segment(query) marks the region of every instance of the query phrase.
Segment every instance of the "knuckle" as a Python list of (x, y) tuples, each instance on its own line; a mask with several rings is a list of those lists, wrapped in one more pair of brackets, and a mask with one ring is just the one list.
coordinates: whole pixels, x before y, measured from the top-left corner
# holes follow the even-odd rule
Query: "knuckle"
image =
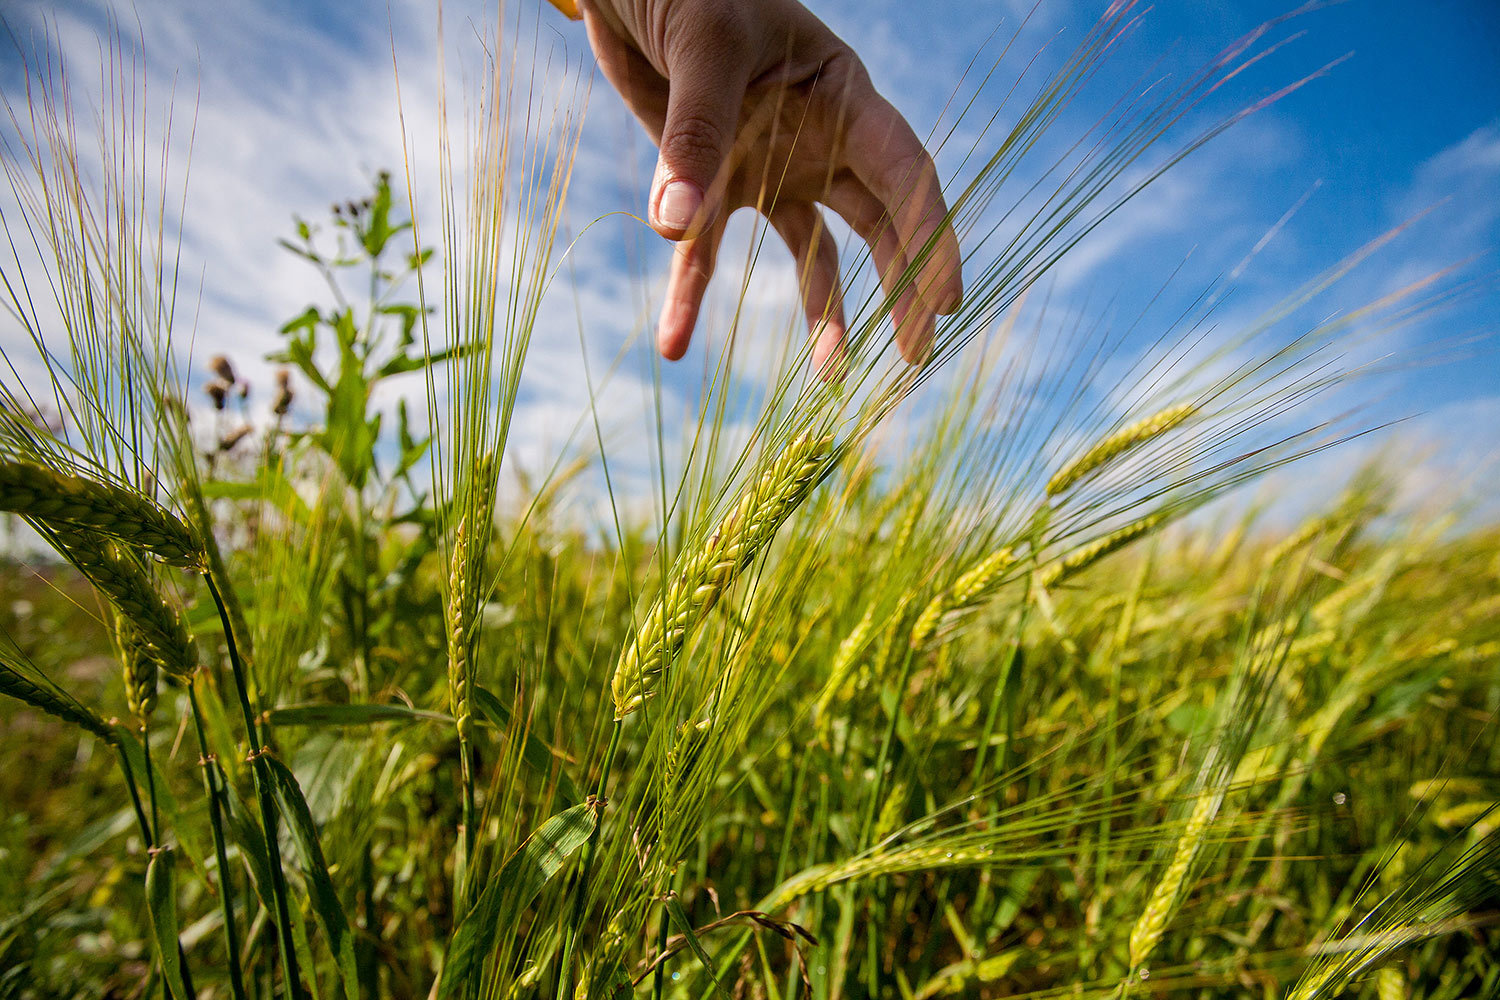
[(661, 152), (666, 158), (680, 169), (712, 170), (728, 145), (730, 137), (724, 126), (700, 110), (683, 110), (676, 115), (662, 141)]

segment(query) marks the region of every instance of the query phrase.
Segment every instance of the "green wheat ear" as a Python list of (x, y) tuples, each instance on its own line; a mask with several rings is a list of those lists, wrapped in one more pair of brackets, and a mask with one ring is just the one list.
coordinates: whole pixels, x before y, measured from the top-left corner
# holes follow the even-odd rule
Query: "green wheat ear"
[(1063, 467), (1048, 483), (1046, 492), (1050, 496), (1058, 495), (1102, 469), (1117, 458), (1181, 424), (1196, 412), (1197, 404), (1185, 403), (1167, 408), (1151, 416), (1135, 422), (1103, 438)]
[(1038, 572), (1038, 580), (1043, 587), (1050, 588), (1136, 540), (1148, 534), (1168, 519), (1169, 511), (1158, 511), (1126, 525), (1071, 552), (1048, 565)]
[(40, 710), (77, 726), (93, 734), (108, 744), (115, 745), (119, 740), (118, 734), (98, 715), (71, 697), (36, 683), (5, 659), (4, 654), (0, 652), (0, 693), (18, 699)]
[(206, 561), (202, 546), (188, 525), (140, 494), (91, 479), (70, 475), (27, 462), (0, 461), (0, 509), (28, 517), (53, 528), (92, 530), (140, 548), (168, 564), (200, 570)]
[(791, 443), (755, 483), (743, 492), (735, 507), (701, 547), (679, 562), (677, 573), (644, 617), (633, 640), (623, 650), (610, 684), (618, 720), (639, 708), (654, 691), (668, 661), (680, 650), (688, 634), (774, 536), (785, 519), (800, 505), (828, 465), (833, 449), (833, 436), (804, 435)]
[(958, 578), (953, 585), (936, 595), (923, 610), (913, 627), (910, 639), (911, 649), (921, 650), (933, 635), (946, 615), (971, 608), (981, 602), (998, 588), (1015, 561), (1012, 549), (1002, 548), (983, 558)]
[(468, 589), (469, 537), (467, 517), (460, 520), (456, 529), (450, 567), (450, 591), (448, 596), (447, 617), (448, 677), (451, 711), (455, 719), (460, 740), (467, 743), (472, 733), (472, 698), (473, 680), (469, 659), (469, 646), (470, 610), (468, 604)]
[(116, 633), (119, 646), (127, 705), (140, 728), (144, 729), (157, 704), (159, 671), (158, 660), (138, 629), (125, 617), (119, 615), (116, 620)]
[(136, 645), (162, 669), (179, 678), (187, 677), (198, 663), (198, 653), (182, 615), (158, 590), (144, 567), (118, 543), (90, 532), (65, 528), (54, 532), (53, 539), (56, 546), (113, 605), (134, 636), (129, 645)]

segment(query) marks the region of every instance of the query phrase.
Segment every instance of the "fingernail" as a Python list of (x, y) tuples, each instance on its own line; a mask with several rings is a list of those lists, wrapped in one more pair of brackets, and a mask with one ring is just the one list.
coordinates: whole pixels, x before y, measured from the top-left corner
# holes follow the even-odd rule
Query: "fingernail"
[(935, 310), (940, 315), (948, 316), (954, 314), (960, 307), (962, 303), (962, 296), (961, 292), (955, 290), (947, 293), (940, 301)]
[(693, 182), (679, 179), (668, 182), (662, 189), (657, 201), (656, 218), (658, 224), (666, 228), (686, 232), (692, 224), (702, 204), (703, 198), (701, 189)]

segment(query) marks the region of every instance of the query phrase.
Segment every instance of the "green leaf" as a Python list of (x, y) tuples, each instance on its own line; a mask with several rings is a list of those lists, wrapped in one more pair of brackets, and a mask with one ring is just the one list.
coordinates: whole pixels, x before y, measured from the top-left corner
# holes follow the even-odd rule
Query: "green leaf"
[(670, 893), (664, 902), (671, 920), (683, 935), (688, 945), (703, 966), (720, 997), (724, 1000), (732, 1000), (731, 996), (718, 980), (714, 972), (714, 963), (699, 940), (691, 925), (676, 893)]
[(232, 784), (225, 784), (227, 810), (226, 817), (230, 838), (238, 846), (250, 872), (252, 886), (262, 903), (269, 911), (274, 912), (271, 891), (272, 875), (264, 833), (257, 820), (252, 817)]
[(464, 344), (428, 355), (397, 355), (379, 369), (377, 378), (384, 378), (416, 371), (465, 357), (476, 349), (477, 344)]
[(393, 478), (399, 478), (416, 466), (431, 445), (431, 436), (416, 439), (412, 434), (408, 406), (403, 398), (398, 401), (398, 439), (401, 455), (398, 465), (392, 474)]
[[(201, 839), (202, 834), (195, 824), (182, 822), (180, 805), (162, 771), (153, 763), (150, 772), (156, 795), (156, 808), (160, 815), (163, 827), (174, 830), (179, 846), (191, 865), (200, 869), (204, 867), (206, 855)], [(126, 757), (143, 799), (148, 793), (146, 757), (137, 733), (132, 733), (123, 726), (117, 726), (118, 744)]]
[(295, 255), (315, 264), (322, 264), (322, 258), (316, 253), (300, 247), (283, 238), (278, 238), (278, 244)]
[(173, 853), (170, 848), (161, 848), (151, 857), (146, 874), (146, 895), (153, 936), (153, 945), (167, 989), (174, 1000), (193, 1000), (185, 982), (178, 944), (178, 918), (176, 904)]
[[(563, 755), (554, 749), (528, 730), (525, 735), (521, 751), (522, 761), (544, 776), (549, 775), (556, 760), (558, 777), (558, 789), (564, 800), (573, 803), (582, 803), (586, 797), (565, 769)], [(483, 687), (475, 685), (474, 700), (482, 721), (486, 722), (501, 732), (508, 732), (512, 723), (512, 713), (494, 694)]]
[(326, 409), (325, 428), (319, 439), (323, 447), (333, 459), (349, 483), (356, 488), (362, 487), (372, 466), (375, 440), (367, 416), (371, 386), (363, 371), (363, 363), (354, 350), (354, 342), (357, 335), (350, 313), (346, 312), (340, 315), (336, 328), (340, 344), (340, 365), (338, 381), (329, 393)]
[(388, 722), (437, 722), (452, 725), (454, 721), (452, 717), (443, 713), (413, 709), (400, 704), (302, 704), (274, 708), (269, 713), (269, 721), (276, 726), (362, 726)]
[(497, 934), (501, 927), (508, 929), (577, 850), (589, 839), (597, 822), (596, 810), (587, 804), (578, 804), (551, 817), (509, 858), (487, 885), (474, 905), (453, 934), (438, 993), (439, 997), (455, 996), (468, 985), (477, 986), (485, 959), (493, 950)]
[[(415, 327), (424, 310), (415, 305), (403, 303), (382, 306), (377, 309), (378, 314), (397, 316), (401, 317), (401, 331), (398, 346), (403, 350), (416, 342)], [(433, 310), (425, 310), (429, 313)]]
[(359, 996), (353, 937), (348, 920), (333, 884), (319, 841), (317, 830), (299, 785), (290, 770), (274, 756), (266, 756), (276, 797), (302, 861), (311, 898), (313, 912), (328, 941), (336, 961), (345, 996), (351, 998)]

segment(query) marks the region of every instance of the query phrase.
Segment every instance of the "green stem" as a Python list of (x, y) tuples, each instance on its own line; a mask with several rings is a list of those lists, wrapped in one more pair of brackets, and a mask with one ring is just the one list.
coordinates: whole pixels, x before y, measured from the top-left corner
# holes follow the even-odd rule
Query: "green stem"
[(237, 695), (251, 747), (248, 756), (252, 765), (271, 872), (272, 891), (276, 908), (283, 968), (286, 975), (288, 995), (297, 1000), (302, 1000), (304, 993), (299, 975), (293, 939), (287, 888), (279, 849), (278, 820), (272, 787), (272, 779), (264, 755), (268, 752), (249, 700), (246, 672), (238, 651), (234, 630), (224, 599), (211, 572), (204, 577), (221, 619)]
[(461, 801), (461, 833), (455, 875), (457, 912), (454, 918), (461, 919), (468, 909), (470, 875), (477, 836), (476, 800), (474, 782), (473, 756), (469, 741), (460, 734), (459, 741), (460, 769), (462, 790)]
[[(141, 727), (141, 737), (145, 764), (147, 793), (150, 806), (151, 822), (150, 830), (159, 833), (160, 827), (159, 811), (154, 776), (154, 769), (151, 762), (151, 750), (147, 725), (142, 720)], [(154, 838), (150, 846), (159, 846)]]
[(571, 962), (585, 911), (590, 880), (603, 824), (603, 816), (610, 773), (618, 750), (622, 729), (622, 720), (616, 719), (613, 723), (609, 742), (593, 796), (598, 813), (594, 827), (582, 852), (579, 877), (574, 888), (575, 893), (569, 923), (564, 932), (564, 945), (558, 981), (557, 1000), (570, 1000), (572, 987)]
[(216, 759), (210, 752), (202, 720), (202, 712), (196, 692), (196, 675), (187, 685), (195, 730), (200, 749), (200, 761), (203, 771), (203, 780), (208, 801), (212, 833), (219, 872), (219, 892), (232, 992), (236, 1000), (247, 1000), (239, 954), (239, 946), (233, 902), (233, 884), (221, 818), (221, 791), (219, 785)]
[[(664, 902), (661, 910), (658, 930), (657, 951), (657, 956), (665, 956), (667, 943), (669, 935), (669, 915), (667, 907)], [(665, 982), (665, 969), (667, 962), (664, 958), (657, 963), (653, 976), (653, 1000), (662, 1000)]]
[[(149, 853), (154, 853), (158, 845), (155, 829), (148, 821), (139, 794), (137, 784), (122, 745), (116, 744), (122, 771), (125, 778), (142, 836), (147, 845)], [(180, 966), (184, 984), (191, 995), (195, 994), (185, 951), (178, 940), (177, 945)], [(155, 975), (156, 969), (153, 961), (150, 974)], [(148, 780), (150, 776), (149, 756), (147, 757)], [(164, 994), (170, 993), (164, 982)]]

